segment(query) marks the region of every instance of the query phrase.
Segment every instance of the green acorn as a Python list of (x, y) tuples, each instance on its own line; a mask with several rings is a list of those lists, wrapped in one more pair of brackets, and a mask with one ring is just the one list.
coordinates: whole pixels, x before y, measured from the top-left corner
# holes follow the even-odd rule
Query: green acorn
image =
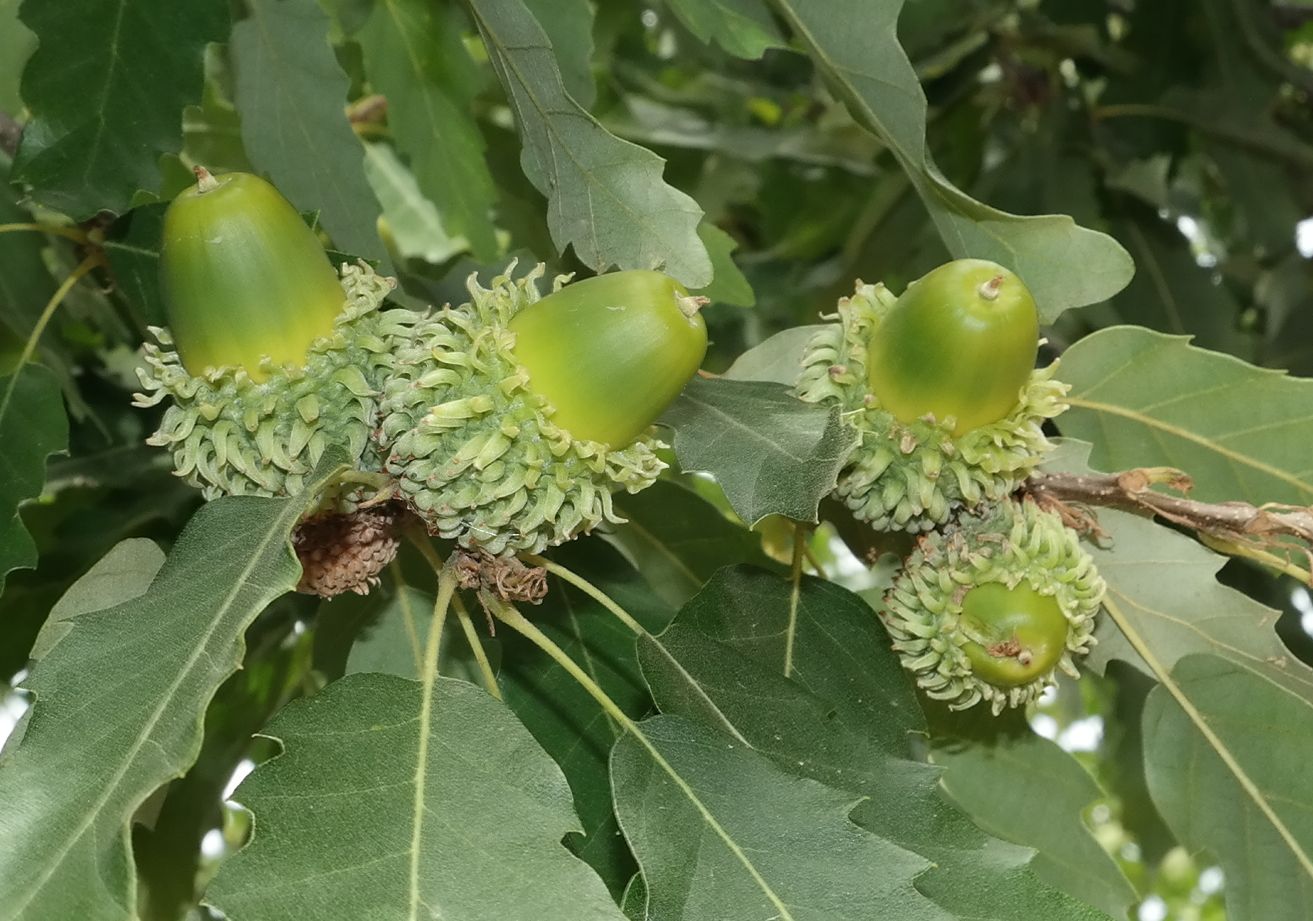
[(396, 371), (386, 384), (377, 436), (386, 472), (397, 480), (402, 495), (433, 533), (494, 555), (544, 549), (606, 521), (619, 522), (610, 502), (613, 490), (635, 492), (649, 485), (665, 466), (654, 453), (662, 446), (646, 430), (697, 368), (706, 350), (706, 329), (697, 311), (701, 300), (688, 297), (682, 287), (658, 272), (620, 272), (569, 285), (558, 276), (549, 295), (541, 298), (534, 283), (545, 273), (542, 264), (520, 279), (512, 279), (513, 265), (486, 288), (469, 278), (470, 302), (418, 319), (407, 343), (396, 351)]
[(1076, 677), (1073, 656), (1084, 655), (1095, 642), (1091, 632), (1106, 589), (1089, 554), (1080, 547), (1078, 535), (1064, 524), (1057, 514), (1040, 509), (1032, 500), (1007, 500), (961, 514), (942, 530), (922, 537), (888, 592), (880, 614), (904, 665), (930, 697), (948, 701), (951, 708), (960, 710), (986, 700), (997, 715), (1003, 708), (1021, 706), (1038, 697), (1052, 682), (1058, 668)]
[(979, 260), (958, 260), (935, 269), (895, 299), (883, 285), (858, 284), (853, 296), (839, 300), (837, 321), (816, 333), (806, 350), (796, 392), (807, 402), (836, 401), (861, 434), (835, 491), (856, 516), (881, 530), (925, 531), (945, 522), (956, 509), (1008, 496), (1053, 448), (1041, 429), (1044, 422), (1065, 410), (1066, 385), (1053, 379), (1057, 364), (1034, 370), (1038, 341), (1034, 303), (1018, 277), (1001, 266)]
[(407, 332), (405, 312), (377, 312), (395, 282), (374, 274), (367, 265), (343, 266), (340, 281), (318, 241), (289, 203), (260, 178), (238, 173), (215, 177), (198, 167), (198, 184), (180, 194), (166, 210), (158, 271), (170, 328), (151, 328), (159, 345), (146, 344), (139, 376), (144, 392), (136, 395), (136, 406), (150, 406), (172, 397), (159, 427), (147, 442), (172, 450), (176, 473), (202, 489), (207, 500), (223, 495), (295, 496), (327, 447), (341, 445), (362, 470), (378, 470), (378, 460), (368, 451), (382, 381), (392, 366), (392, 343)]

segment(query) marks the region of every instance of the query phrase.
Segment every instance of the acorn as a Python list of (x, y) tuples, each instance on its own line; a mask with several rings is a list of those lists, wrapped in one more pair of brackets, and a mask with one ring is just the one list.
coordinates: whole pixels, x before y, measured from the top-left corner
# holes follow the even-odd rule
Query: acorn
[(994, 713), (1035, 700), (1054, 680), (1058, 669), (1077, 677), (1074, 660), (1094, 646), (1093, 628), (1106, 586), (1075, 531), (1065, 526), (1058, 514), (1043, 510), (1031, 500), (1006, 499), (960, 514), (941, 531), (922, 536), (886, 595), (880, 614), (903, 664), (927, 694), (960, 710), (987, 701)]
[[(378, 276), (364, 263), (334, 272), (319, 241), (290, 204), (270, 184), (255, 176), (237, 172), (216, 177), (197, 167), (197, 184), (178, 195), (165, 212), (158, 273), (169, 326), (150, 330), (159, 344), (146, 344), (136, 406), (150, 406), (172, 398), (158, 429), (147, 441), (172, 450), (176, 473), (202, 489), (207, 500), (223, 495), (296, 496), (323, 453), (331, 444), (343, 447), (359, 469), (378, 471), (379, 460), (370, 450), (382, 382), (392, 366), (392, 345), (406, 330), (407, 313), (377, 310), (396, 282)], [(354, 500), (350, 494), (335, 498), (346, 512)]]
[(1034, 369), (1039, 341), (1035, 303), (1018, 276), (1001, 266), (981, 260), (957, 260), (931, 271), (896, 298), (882, 285), (858, 284), (853, 295), (839, 301), (836, 322), (818, 331), (806, 349), (796, 391), (804, 401), (835, 401), (861, 435), (838, 479), (836, 494), (856, 516), (880, 530), (926, 531), (945, 522), (956, 510), (1009, 496), (1053, 448), (1043, 431), (1043, 422), (1065, 411), (1066, 385), (1054, 379), (1057, 365)]
[(396, 369), (385, 385), (376, 440), (384, 458), (384, 470), (396, 480), (402, 497), (433, 533), (493, 556), (522, 551), (538, 552), (607, 521), (619, 522), (610, 497), (619, 488), (633, 493), (651, 484), (665, 465), (655, 452), (664, 446), (650, 434), (650, 426), (697, 369), (708, 345), (699, 300), (661, 272), (621, 271), (568, 285), (568, 276), (556, 277), (550, 293), (541, 297), (535, 284), (546, 269), (541, 265), (516, 280), (514, 263), (484, 289), (472, 275), (467, 283), (471, 301), (417, 319), (408, 340), (396, 352)]

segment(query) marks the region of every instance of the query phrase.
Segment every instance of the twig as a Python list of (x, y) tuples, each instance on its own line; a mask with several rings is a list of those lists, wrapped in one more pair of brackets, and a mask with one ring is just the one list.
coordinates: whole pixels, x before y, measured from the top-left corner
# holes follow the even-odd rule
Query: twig
[[(1208, 545), (1257, 560), (1287, 573), (1291, 572), (1288, 559), (1277, 567), (1272, 549), (1296, 550), (1310, 557), (1313, 546), (1313, 508), (1272, 503), (1259, 506), (1239, 501), (1207, 503), (1152, 490), (1153, 485), (1164, 485), (1183, 494), (1193, 485), (1188, 475), (1171, 467), (1137, 468), (1113, 474), (1036, 473), (1027, 482), (1023, 490), (1042, 505), (1060, 513), (1068, 525), (1098, 537), (1105, 536), (1089, 507), (1109, 507), (1157, 517), (1196, 532)], [(1297, 540), (1301, 546), (1294, 547), (1282, 538)]]

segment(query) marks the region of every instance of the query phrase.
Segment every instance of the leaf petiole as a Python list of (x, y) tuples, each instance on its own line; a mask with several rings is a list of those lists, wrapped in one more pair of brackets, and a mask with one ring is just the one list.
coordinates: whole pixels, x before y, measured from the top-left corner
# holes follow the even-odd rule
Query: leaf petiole
[(621, 606), (589, 581), (565, 567), (537, 554), (524, 553), (520, 556), (525, 561), (544, 569), (588, 595), (609, 611), (639, 636), (645, 635), (649, 632), (631, 615)]

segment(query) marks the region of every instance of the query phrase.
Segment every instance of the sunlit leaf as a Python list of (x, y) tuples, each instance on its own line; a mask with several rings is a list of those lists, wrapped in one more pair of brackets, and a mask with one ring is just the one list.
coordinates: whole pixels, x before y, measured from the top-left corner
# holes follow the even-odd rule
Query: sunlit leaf
[(596, 876), (560, 844), (561, 836), (577, 828), (568, 787), (559, 769), (504, 706), (479, 689), (455, 679), (437, 678), (433, 686), (393, 676), (363, 673), (342, 678), (314, 697), (288, 705), (269, 725), (266, 732), (282, 744), (284, 753), (256, 769), (234, 796), (255, 815), (253, 841), (225, 863), (205, 898), (234, 919), (337, 919), (492, 918), (519, 921), (620, 921), (623, 917)]
[(696, 231), (703, 212), (691, 198), (661, 181), (663, 161), (650, 151), (614, 137), (566, 93), (546, 34), (521, 0), (499, 0), (495, 3), (470, 3), (470, 9), (511, 104), (524, 145), (522, 164), (526, 174), (548, 199), (548, 221), (554, 242), (562, 249), (571, 244), (580, 260), (599, 273), (610, 267), (661, 269), (693, 289), (711, 282), (712, 263)]
[(1313, 441), (1313, 381), (1290, 377), (1280, 371), (1257, 368), (1233, 357), (1192, 347), (1184, 337), (1166, 335), (1135, 327), (1113, 327), (1084, 338), (1064, 354), (1058, 376), (1072, 384), (1071, 409), (1057, 421), (1063, 433), (1095, 444), (1091, 462), (1103, 471), (1161, 465), (1181, 468), (1195, 480), (1194, 498), (1206, 501), (1244, 500), (1257, 504), (1280, 502), (1305, 505), (1313, 501), (1313, 457), (1306, 446)]
[(857, 432), (842, 422), (837, 408), (805, 403), (790, 394), (788, 388), (772, 383), (694, 378), (660, 420), (674, 430), (674, 449), (684, 469), (708, 472), (716, 478), (739, 517), (751, 525), (774, 513), (800, 521), (816, 521), (819, 501), (833, 490), (839, 472), (856, 440)]
[(365, 171), (368, 180), (382, 207), (384, 216), (398, 252), (404, 258), (417, 258), (435, 264), (440, 264), (467, 250), (469, 245), (463, 238), (448, 236), (435, 206), (421, 192), (413, 174), (405, 166), (389, 144), (375, 143), (366, 147)]
[(1224, 869), (1227, 918), (1231, 921), (1301, 921), (1313, 915), (1313, 803), (1306, 780), (1313, 755), (1313, 710), (1308, 701), (1286, 692), (1258, 666), (1251, 668), (1209, 655), (1191, 655), (1180, 660), (1172, 670), (1169, 683), (1152, 691), (1144, 715), (1146, 771), (1151, 793), (1165, 820), (1187, 848), (1212, 854)]
[[(332, 450), (298, 499), (224, 498), (203, 506), (180, 537), (147, 593), (119, 605), (71, 618), (72, 627), (34, 668), (25, 686), (36, 695), (25, 736), (0, 770), (0, 837), (24, 846), (0, 848), (0, 903), (13, 921), (47, 921), (54, 918), (125, 921), (135, 916), (135, 883), (128, 842), (131, 817), (151, 792), (186, 769), (200, 748), (201, 719), (215, 690), (240, 665), (245, 628), (270, 601), (293, 588), (300, 573), (289, 543), (290, 531), (343, 458)], [(125, 650), (150, 652), (130, 661)]]
[(731, 236), (713, 224), (703, 221), (699, 226), (699, 237), (706, 246), (712, 262), (714, 275), (710, 285), (697, 291), (701, 296), (709, 298), (713, 304), (723, 304), (741, 306), (754, 306), (756, 298), (751, 286), (733, 260), (732, 253), (738, 244)]

